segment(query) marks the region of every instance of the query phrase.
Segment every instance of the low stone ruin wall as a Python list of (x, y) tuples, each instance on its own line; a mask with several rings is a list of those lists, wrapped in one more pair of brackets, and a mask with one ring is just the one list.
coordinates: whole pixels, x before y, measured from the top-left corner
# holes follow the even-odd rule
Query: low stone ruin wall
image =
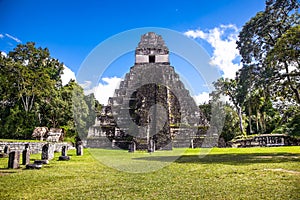
[(106, 137), (102, 137), (98, 138), (88, 138), (88, 139), (83, 141), (83, 145), (86, 147), (91, 148), (112, 148), (113, 144)]
[(286, 146), (300, 146), (300, 138), (290, 137), (292, 136), (281, 134), (261, 134), (263, 135), (259, 135), (252, 138), (244, 139), (240, 139), (233, 142), (230, 142), (231, 147), (267, 147)]
[[(0, 142), (0, 152), (4, 152), (5, 145), (6, 146), (8, 146), (10, 150), (8, 151), (23, 151), (25, 148), (25, 144), (29, 144), (30, 153), (32, 154), (41, 153), (43, 145), (47, 144), (47, 142)], [(68, 146), (68, 149), (74, 148), (73, 146), (65, 142), (60, 142), (62, 143), (51, 143), (54, 144), (54, 151), (57, 152), (61, 152), (62, 147), (64, 146)]]

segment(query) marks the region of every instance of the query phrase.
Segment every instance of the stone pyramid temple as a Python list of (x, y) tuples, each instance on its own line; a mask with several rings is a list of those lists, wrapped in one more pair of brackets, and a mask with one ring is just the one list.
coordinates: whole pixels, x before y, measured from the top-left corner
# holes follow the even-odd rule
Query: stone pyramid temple
[(117, 147), (134, 151), (137, 149), (144, 150), (151, 152), (162, 149), (171, 149), (174, 147), (193, 147), (202, 140), (200, 136), (204, 134), (208, 124), (206, 120), (191, 96), (189, 92), (181, 81), (179, 75), (175, 72), (174, 67), (170, 65), (169, 54), (169, 50), (161, 36), (153, 32), (150, 32), (143, 35), (135, 51), (135, 64), (125, 76), (118, 89), (116, 89), (113, 97), (109, 98), (108, 105), (104, 107), (99, 118), (97, 118), (94, 126), (90, 127), (87, 139), (87, 147)]

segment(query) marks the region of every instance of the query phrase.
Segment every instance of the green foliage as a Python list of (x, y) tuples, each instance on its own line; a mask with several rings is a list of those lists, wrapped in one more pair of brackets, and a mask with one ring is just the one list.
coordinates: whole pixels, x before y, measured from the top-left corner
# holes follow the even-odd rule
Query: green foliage
[(239, 34), (237, 44), (243, 63), (243, 68), (238, 71), (235, 79), (226, 79), (222, 78), (214, 83), (216, 90), (212, 94), (212, 96), (224, 95), (230, 98), (230, 100), (235, 107), (235, 111), (239, 118), (241, 133), (245, 132), (244, 127), (248, 135), (255, 134), (261, 134), (275, 132), (289, 133), (289, 134), (297, 132), (299, 122), (293, 110), (299, 110), (300, 102), (300, 72), (299, 61), (300, 55), (299, 51), (300, 39), (300, 19), (298, 11), (299, 7), (299, 1), (293, 0), (266, 0), (266, 7), (264, 11), (259, 12), (246, 23)]
[[(71, 124), (69, 124), (61, 126), (59, 127), (63, 129), (65, 134), (64, 141), (75, 142), (76, 132), (75, 128), (73, 123)], [(68, 121), (71, 122), (73, 121)]]
[(211, 113), (212, 115), (211, 110), (211, 104), (209, 103), (206, 103), (199, 105), (199, 108), (204, 115), (204, 116), (209, 122), (211, 119)]
[(287, 125), (288, 130), (288, 134), (292, 136), (300, 136), (300, 112), (298, 112), (289, 122)]
[(10, 82), (12, 83), (11, 87), (15, 88), (15, 94), (19, 99), (20, 102), (23, 106), (25, 112), (29, 112), (34, 110), (35, 102), (41, 99), (49, 97), (52, 93), (54, 86), (60, 86), (61, 84), (60, 75), (63, 69), (63, 65), (56, 60), (50, 57), (49, 49), (36, 48), (34, 42), (28, 42), (26, 45), (19, 44), (13, 51), (9, 52), (7, 59), (13, 64), (7, 66), (9, 67), (8, 71), (10, 72)]
[[(245, 134), (241, 134), (239, 124), (239, 118), (236, 111), (228, 104), (226, 104), (222, 106), (222, 110), (221, 110), (216, 114), (221, 115), (220, 111), (221, 112), (224, 112), (224, 119), (222, 125), (222, 130), (219, 137), (224, 139), (226, 143), (227, 142), (237, 137), (243, 136)], [(212, 106), (210, 101), (210, 103), (204, 104), (199, 106), (199, 108), (203, 111), (204, 115), (208, 120), (211, 124), (211, 117), (212, 119), (211, 112)], [(200, 132), (206, 132), (207, 127), (199, 127)], [(243, 125), (245, 126), (245, 121), (242, 121)], [(213, 117), (214, 121), (217, 118)]]
[(30, 143), (28, 142), (33, 143), (39, 143), (42, 141), (38, 140), (35, 140), (21, 139), (22, 140), (18, 139), (2, 139), (1, 137), (0, 142), (17, 142)]
[(46, 125), (46, 124), (42, 119), (43, 116), (41, 112), (42, 102), (51, 102), (51, 95), (56, 92), (57, 88), (61, 86), (61, 82), (60, 75), (63, 69), (63, 65), (57, 60), (50, 57), (49, 49), (36, 48), (34, 42), (29, 42), (25, 44), (19, 44), (13, 51), (9, 52), (7, 57), (1, 56), (1, 76), (0, 78), (1, 90), (6, 92), (1, 93), (0, 97), (1, 107), (1, 127), (3, 128), (2, 133), (4, 137), (13, 138), (30, 138), (32, 132), (35, 126)]
[[(63, 64), (50, 56), (50, 51), (46, 48), (37, 48), (33, 42), (29, 42), (25, 44), (19, 44), (13, 51), (9, 52), (7, 57), (0, 55), (0, 125), (1, 131), (0, 136), (6, 138), (20, 138), (27, 139), (31, 137), (32, 132), (36, 126), (44, 126), (56, 128), (59, 127), (66, 129), (67, 137), (72, 138), (76, 137), (76, 125), (80, 127), (84, 126), (85, 129), (93, 123), (96, 116), (94, 110), (95, 104), (95, 100), (94, 96), (85, 97), (82, 88), (74, 81), (70, 81), (68, 85), (62, 86), (61, 75), (63, 72)], [(79, 113), (82, 117), (79, 121), (75, 122), (74, 118)], [(99, 110), (101, 106), (97, 105)]]
[(73, 94), (72, 95), (72, 106), (73, 116), (77, 134), (78, 134), (81, 139), (86, 138), (88, 132), (89, 124), (89, 108), (85, 100), (84, 95), (83, 89), (77, 84), (74, 82), (72, 90)]
[(248, 86), (248, 90), (250, 93), (254, 89), (261, 89), (265, 91), (267, 96), (273, 97), (274, 99), (279, 96), (288, 101), (295, 101), (300, 105), (299, 84), (299, 77), (300, 73), (299, 64), (299, 12), (298, 14), (299, 2), (296, 0), (268, 0), (266, 3), (266, 10), (259, 12), (244, 25), (242, 30), (239, 35), (239, 39), (237, 42), (237, 46), (242, 57), (242, 60), (245, 66), (241, 71), (245, 71), (245, 68), (249, 68), (247, 77), (242, 77), (240, 73), (241, 80), (246, 82), (251, 80)]
[(233, 139), (240, 136), (243, 136), (243, 134), (241, 134), (239, 127), (239, 118), (237, 114), (231, 106), (227, 105), (225, 105), (224, 108), (225, 115), (225, 119), (223, 129), (221, 134), (220, 137), (224, 138), (225, 142), (231, 141)]
[(84, 96), (84, 99), (88, 107), (88, 114), (85, 120), (86, 122), (86, 127), (90, 127), (90, 126), (94, 125), (96, 117), (100, 114), (101, 110), (101, 106), (102, 107), (99, 103), (95, 98), (93, 93)]
[[(215, 96), (219, 96), (219, 99), (221, 95), (226, 96), (228, 96), (233, 104), (236, 110), (237, 114), (239, 118), (239, 128), (242, 135), (246, 134), (245, 133), (243, 121), (242, 106), (245, 100), (244, 92), (241, 86), (242, 85), (237, 84), (237, 80), (233, 79), (228, 79), (221, 78), (214, 82), (215, 91), (210, 95)], [(215, 98), (217, 97), (212, 97)]]
[(31, 138), (32, 131), (36, 125), (35, 122), (35, 117), (34, 113), (30, 112), (25, 112), (18, 107), (21, 107), (17, 105), (13, 108), (10, 109), (10, 113), (9, 114), (5, 120), (5, 124), (3, 126), (3, 137), (6, 138), (24, 139), (28, 139)]
[(276, 133), (280, 133), (287, 134), (293, 136), (300, 136), (300, 109), (297, 107), (292, 107), (285, 113), (289, 114), (289, 116), (285, 116), (283, 117), (281, 122), (278, 126), (273, 132)]
[(273, 71), (272, 79), (274, 83), (270, 85), (274, 95), (280, 96), (289, 101), (295, 101), (300, 105), (300, 95), (299, 91), (300, 85), (300, 52), (299, 48), (300, 44), (300, 24), (287, 30), (276, 42), (273, 49), (269, 53), (266, 60), (267, 65), (269, 70)]

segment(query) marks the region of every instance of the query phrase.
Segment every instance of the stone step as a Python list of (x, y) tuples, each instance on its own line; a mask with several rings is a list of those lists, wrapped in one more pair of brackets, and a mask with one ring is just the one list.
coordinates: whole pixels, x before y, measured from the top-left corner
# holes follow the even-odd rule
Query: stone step
[(42, 164), (27, 164), (26, 167), (26, 169), (41, 169), (42, 168)]
[(47, 160), (35, 160), (34, 163), (35, 164), (39, 165), (44, 164), (49, 164), (49, 161)]
[(59, 156), (59, 161), (69, 161), (70, 159), (70, 157), (68, 156)]

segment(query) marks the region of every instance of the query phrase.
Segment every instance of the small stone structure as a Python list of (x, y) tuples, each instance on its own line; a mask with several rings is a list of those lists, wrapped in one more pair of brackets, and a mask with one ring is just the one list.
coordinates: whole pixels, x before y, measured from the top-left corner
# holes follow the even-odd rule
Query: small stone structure
[(67, 156), (67, 146), (63, 146), (62, 148), (62, 152), (60, 153), (62, 153), (60, 157), (59, 156), (59, 160), (63, 161), (70, 160), (70, 158), (71, 157)]
[[(0, 141), (0, 152), (7, 151), (9, 150), (4, 150), (7, 148), (11, 150), (12, 151), (18, 151), (22, 152), (25, 148), (26, 144), (30, 145), (29, 146), (29, 148), (30, 154), (34, 154), (41, 153), (43, 145), (47, 144), (47, 142), (8, 142)], [(73, 146), (65, 142), (61, 142), (57, 143), (53, 143), (55, 152), (60, 152), (62, 148), (62, 146), (68, 146), (68, 150), (69, 149), (75, 148)], [(5, 147), (6, 146), (8, 147)]]
[(62, 153), (61, 151), (62, 155), (63, 156), (67, 156), (67, 146), (63, 146), (62, 149)]
[(51, 128), (49, 132), (48, 133), (46, 141), (53, 142), (58, 142), (63, 140), (63, 129), (57, 128)]
[(22, 165), (26, 165), (30, 163), (30, 155), (29, 144), (25, 144), (25, 148), (22, 152)]
[(79, 145), (77, 145), (76, 148), (76, 155), (78, 156), (82, 156), (83, 154), (83, 145), (81, 144)]
[(52, 144), (49, 143), (45, 144), (42, 148), (42, 154), (41, 159), (44, 160), (50, 160), (54, 158), (54, 145)]
[(76, 155), (78, 156), (82, 156), (83, 154), (83, 143), (81, 139), (82, 138), (77, 137), (75, 138), (76, 142)]
[(46, 127), (36, 127), (33, 132), (32, 135), (32, 137), (37, 139), (41, 141), (43, 141), (43, 140), (47, 135), (47, 134), (49, 131), (50, 130)]
[(20, 152), (18, 151), (13, 151), (9, 153), (8, 166), (8, 168), (16, 169), (19, 168), (20, 164), (19, 165), (20, 161)]
[(26, 165), (26, 169), (41, 169), (42, 168), (42, 164), (38, 164), (32, 163), (34, 164), (28, 164)]
[(4, 158), (8, 156), (9, 155), (2, 153), (4, 152), (0, 152), (0, 158)]
[(34, 163), (31, 164), (31, 163), (26, 164), (26, 169), (41, 169), (43, 165), (43, 164), (47, 164), (50, 162), (47, 160), (35, 160)]
[(10, 150), (10, 149), (9, 145), (5, 145), (4, 150), (4, 154), (9, 154)]
[(7, 157), (10, 150), (9, 146), (7, 145), (5, 145), (3, 149), (4, 150), (0, 150), (0, 158), (2, 158)]
[(59, 161), (66, 161), (70, 160), (70, 157), (68, 156), (60, 156), (59, 159)]
[(40, 165), (45, 164), (49, 164), (49, 161), (47, 160), (36, 160), (35, 159), (34, 164)]
[(41, 141), (43, 141), (44, 138), (46, 138), (46, 141), (51, 142), (56, 142), (63, 141), (64, 136), (64, 132), (63, 129), (59, 128), (50, 128), (50, 130), (46, 127), (36, 127), (33, 132), (32, 135), (32, 137), (37, 139)]
[(136, 143), (137, 142), (133, 141), (132, 142), (129, 146), (129, 152), (135, 152), (136, 150)]
[(300, 141), (285, 134), (263, 134), (255, 136), (253, 138), (241, 139), (231, 142), (231, 146), (234, 147), (267, 147), (282, 146), (299, 145)]

